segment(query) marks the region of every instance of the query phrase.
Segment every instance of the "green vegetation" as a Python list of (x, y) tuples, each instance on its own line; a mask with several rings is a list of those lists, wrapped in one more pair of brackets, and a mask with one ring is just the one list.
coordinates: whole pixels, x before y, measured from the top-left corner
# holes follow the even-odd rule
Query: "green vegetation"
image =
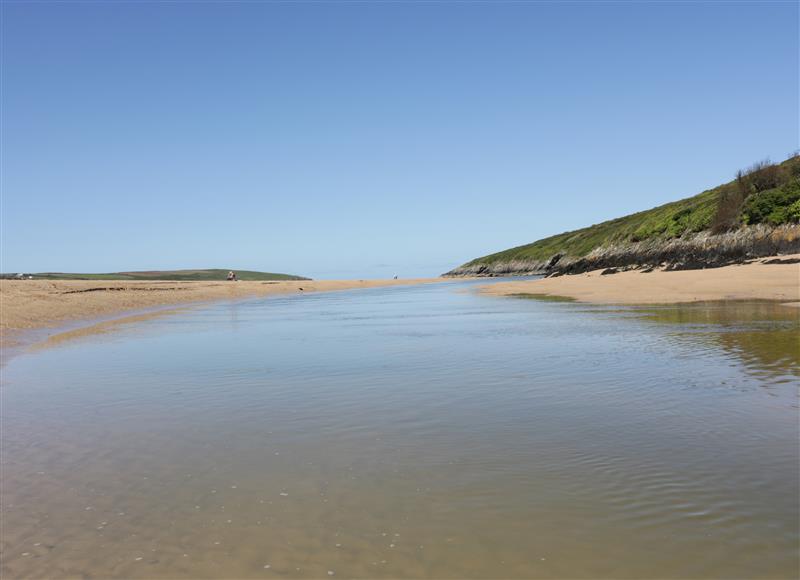
[[(130, 280), (153, 281), (225, 281), (229, 270), (225, 269), (200, 269), (196, 270), (148, 271), (108, 273), (67, 273), (49, 272), (32, 274), (34, 279), (83, 280)], [(287, 274), (252, 271), (235, 270), (239, 279), (245, 281), (307, 280), (307, 278)]]
[(745, 200), (742, 215), (744, 223), (749, 224), (766, 223), (772, 225), (779, 225), (785, 223), (800, 221), (800, 182), (795, 181), (780, 187), (771, 189), (751, 195)]
[(707, 230), (718, 233), (746, 225), (761, 223), (776, 225), (800, 222), (800, 156), (795, 154), (781, 164), (761, 162), (744, 171), (740, 171), (734, 181), (685, 199), (581, 229), (552, 236), (533, 243), (513, 248), (473, 260), (462, 266), (488, 265), (515, 261), (544, 262), (559, 254), (576, 258), (584, 256), (597, 248), (619, 244), (652, 240), (668, 240)]

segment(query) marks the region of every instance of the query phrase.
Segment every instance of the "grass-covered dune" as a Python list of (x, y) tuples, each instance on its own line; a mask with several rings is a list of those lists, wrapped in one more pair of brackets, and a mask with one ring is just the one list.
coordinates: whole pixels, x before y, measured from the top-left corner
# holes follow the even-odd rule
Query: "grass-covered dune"
[[(35, 279), (74, 280), (129, 280), (152, 281), (215, 281), (226, 280), (229, 269), (195, 269), (190, 270), (138, 271), (107, 273), (70, 273), (50, 272), (29, 274)], [(234, 270), (239, 279), (245, 281), (307, 280), (308, 278), (286, 274), (255, 271)], [(14, 275), (4, 274), (3, 277), (14, 277)]]
[(528, 244), (475, 259), (449, 272), (445, 276), (473, 275), (490, 276), (551, 272), (568, 273), (604, 267), (640, 267), (644, 266), (699, 267), (721, 265), (745, 258), (800, 250), (800, 156), (794, 155), (779, 165), (764, 161), (738, 173), (733, 181), (688, 198), (577, 230), (556, 235)]

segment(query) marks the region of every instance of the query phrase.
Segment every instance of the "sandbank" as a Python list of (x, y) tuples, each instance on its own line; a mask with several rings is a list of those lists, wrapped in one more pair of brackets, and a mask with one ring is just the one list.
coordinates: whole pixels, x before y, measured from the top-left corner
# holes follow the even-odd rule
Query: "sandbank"
[(800, 254), (776, 257), (783, 263), (765, 263), (777, 258), (768, 258), (747, 263), (710, 269), (670, 271), (658, 270), (647, 273), (635, 270), (603, 275), (600, 270), (587, 273), (534, 280), (502, 282), (480, 287), (480, 291), (488, 294), (504, 296), (526, 294), (567, 297), (582, 302), (617, 304), (654, 304), (730, 300), (775, 300), (791, 305), (800, 305), (800, 264), (787, 262), (800, 258)]
[(295, 294), (438, 282), (445, 281), (438, 278), (421, 279), (259, 281), (189, 281), (185, 282), (157, 281), (0, 280), (0, 333), (3, 348), (46, 339), (53, 333), (46, 330), (76, 332), (82, 326), (108, 325), (109, 321), (139, 318), (144, 312), (148, 315), (188, 305), (217, 300), (233, 300), (263, 296), (286, 294)]

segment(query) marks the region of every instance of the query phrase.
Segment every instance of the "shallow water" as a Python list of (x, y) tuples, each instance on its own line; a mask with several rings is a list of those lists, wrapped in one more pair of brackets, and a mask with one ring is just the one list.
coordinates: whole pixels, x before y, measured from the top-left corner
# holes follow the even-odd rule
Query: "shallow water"
[(16, 357), (2, 370), (2, 577), (326, 577), (623, 578), (795, 578), (798, 568), (798, 402), (800, 311), (769, 303), (623, 308), (479, 296), (470, 291), (471, 282), (283, 297), (216, 305)]

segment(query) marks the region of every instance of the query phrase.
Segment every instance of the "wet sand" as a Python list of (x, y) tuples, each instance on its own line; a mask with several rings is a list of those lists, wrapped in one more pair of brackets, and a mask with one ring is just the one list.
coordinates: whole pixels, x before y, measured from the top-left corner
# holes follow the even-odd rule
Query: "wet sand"
[[(570, 298), (577, 301), (614, 304), (655, 304), (729, 300), (748, 300), (757, 299), (782, 301), (794, 305), (800, 304), (800, 264), (767, 264), (768, 259), (745, 264), (703, 270), (657, 271), (646, 273), (635, 271), (622, 272), (609, 275), (601, 275), (602, 270), (581, 274), (527, 281), (499, 283), (481, 287), (481, 291), (488, 294), (505, 296), (523, 294), (555, 296)], [(783, 260), (797, 259), (800, 255), (779, 257)]]
[(252, 281), (229, 282), (225, 281), (180, 282), (164, 281), (150, 281), (0, 280), (0, 343), (4, 347), (13, 347), (23, 342), (23, 337), (47, 338), (47, 332), (32, 333), (31, 331), (57, 328), (64, 330), (67, 325), (74, 324), (70, 332), (80, 332), (77, 322), (93, 326), (101, 322), (106, 327), (110, 322), (134, 320), (145, 314), (150, 315), (166, 312), (168, 308), (218, 300), (231, 300), (271, 295), (307, 292), (318, 292), (438, 282), (443, 279), (350, 280)]

